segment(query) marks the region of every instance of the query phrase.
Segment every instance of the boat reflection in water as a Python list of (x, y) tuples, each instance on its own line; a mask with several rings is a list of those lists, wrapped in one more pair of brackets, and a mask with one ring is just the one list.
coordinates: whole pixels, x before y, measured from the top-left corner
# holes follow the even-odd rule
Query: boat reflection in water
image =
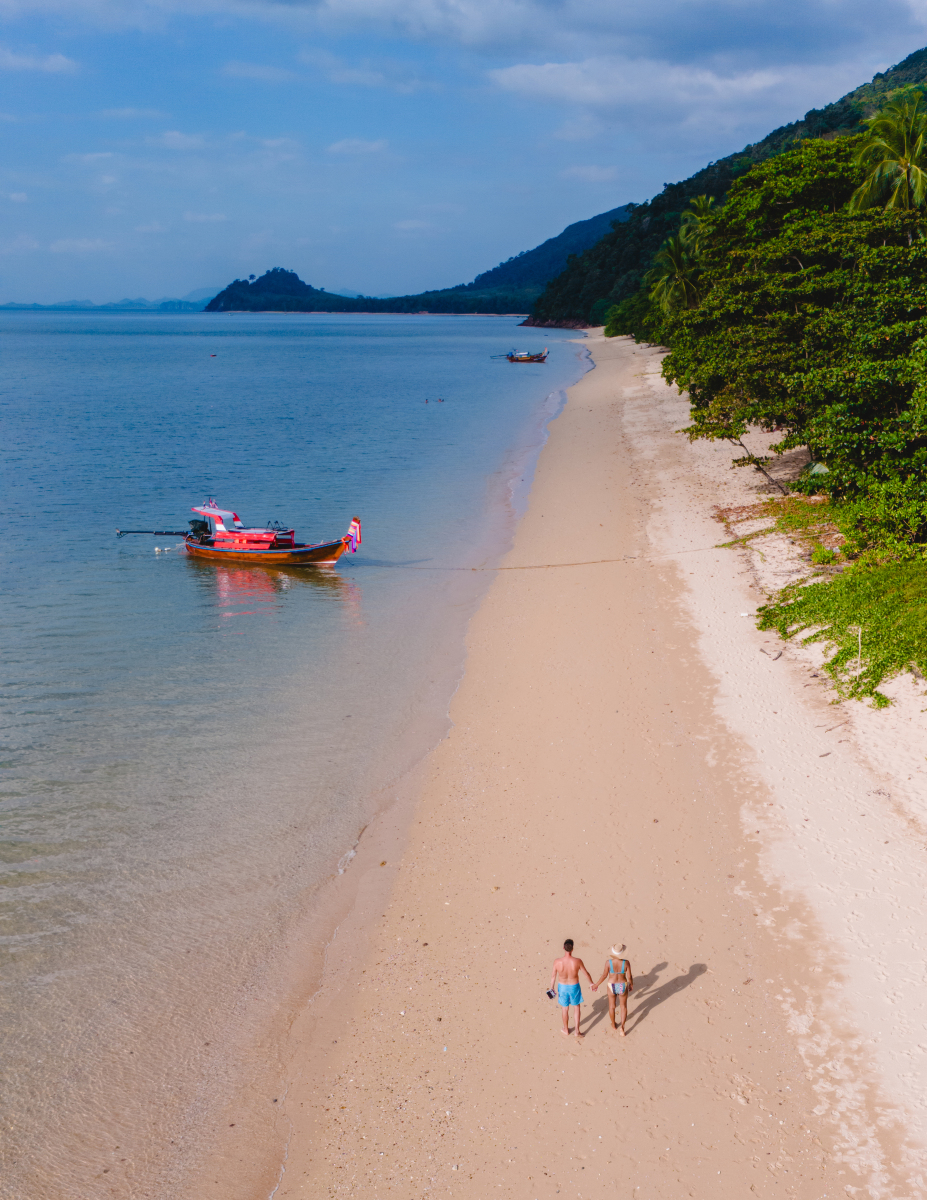
[[(308, 589), (322, 598), (346, 605), (355, 624), (362, 625), (361, 606), (361, 589), (357, 583), (330, 569), (280, 566), (249, 566), (210, 562), (187, 557), (186, 567), (202, 578), (204, 584), (214, 583), (217, 607), (224, 610), (222, 618), (257, 615), (263, 610), (254, 606), (267, 605), (277, 609), (285, 593), (292, 590)], [(244, 632), (230, 629), (225, 632)]]

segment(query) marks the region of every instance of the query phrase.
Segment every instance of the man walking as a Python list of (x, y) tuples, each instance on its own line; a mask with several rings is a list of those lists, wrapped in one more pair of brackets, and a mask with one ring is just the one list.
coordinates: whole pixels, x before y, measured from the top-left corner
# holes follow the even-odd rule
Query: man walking
[(556, 984), (559, 1005), (562, 1010), (562, 1033), (566, 1038), (570, 1032), (569, 1023), (570, 1007), (576, 1007), (575, 1035), (579, 1041), (585, 1036), (580, 1033), (581, 1007), (583, 1000), (579, 978), (580, 970), (584, 973), (591, 986), (593, 981), (582, 960), (573, 956), (572, 952), (574, 944), (573, 939), (567, 939), (564, 943), (564, 955), (554, 962), (550, 988), (552, 992)]

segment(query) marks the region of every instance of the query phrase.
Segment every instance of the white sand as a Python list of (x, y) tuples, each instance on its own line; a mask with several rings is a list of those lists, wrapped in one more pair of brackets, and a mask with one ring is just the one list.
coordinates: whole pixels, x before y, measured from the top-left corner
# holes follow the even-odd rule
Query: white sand
[[(814, 666), (821, 652), (781, 646), (749, 618), (761, 601), (756, 552), (714, 549), (726, 536), (711, 509), (756, 500), (757, 473), (731, 470), (729, 447), (690, 444), (673, 432), (686, 422), (686, 403), (661, 383), (658, 352), (595, 334), (588, 339), (598, 367), (578, 384), (552, 430), (514, 546), (470, 628), (467, 672), (451, 707), (454, 729), (423, 765), (415, 808), (396, 809), (365, 835), (349, 871), (356, 896), (329, 945), (321, 984), (299, 1005), (284, 1052), (277, 1160), (264, 1162), (241, 1117), (195, 1190), (196, 1200), (277, 1197), (600, 1197), (615, 1190), (639, 1200), (718, 1197), (913, 1197), (924, 1193), (924, 974), (927, 922), (918, 915), (925, 876), (923, 688), (906, 679), (892, 686), (904, 702), (880, 713), (854, 703), (835, 706)], [(625, 940), (637, 980), (624, 1041), (609, 1030), (603, 993), (585, 995), (583, 1044), (561, 1038), (557, 1009), (543, 994), (566, 935), (597, 978), (611, 942)], [(797, 551), (780, 544), (771, 572), (795, 572)]]

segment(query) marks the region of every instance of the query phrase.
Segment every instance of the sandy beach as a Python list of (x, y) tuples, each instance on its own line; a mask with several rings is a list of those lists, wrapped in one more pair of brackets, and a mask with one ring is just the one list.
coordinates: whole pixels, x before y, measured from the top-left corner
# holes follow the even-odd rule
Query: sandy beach
[[(818, 669), (821, 650), (783, 645), (751, 619), (767, 591), (802, 569), (795, 548), (772, 539), (750, 551), (718, 548), (728, 538), (714, 511), (763, 498), (759, 474), (731, 470), (728, 446), (690, 444), (675, 432), (686, 420), (686, 402), (660, 379), (660, 351), (592, 332), (587, 342), (597, 366), (574, 387), (550, 434), (515, 542), (470, 627), (465, 675), (451, 705), (452, 728), (384, 816), (364, 834), (331, 911), (338, 931), (325, 947), (322, 974), (287, 1018), (279, 1094), (251, 1098), (268, 1116), (264, 1141), (232, 1113), (195, 1195), (234, 1198), (325, 1196), (598, 1197), (615, 1188), (640, 1200), (717, 1196), (906, 1197), (922, 1194), (927, 1125), (924, 967), (927, 930), (919, 912), (927, 876), (923, 686), (906, 677), (891, 685), (897, 704), (882, 712), (835, 700)], [(558, 1007), (544, 993), (566, 936), (597, 979), (613, 942), (626, 943), (636, 982), (624, 1040), (610, 1030), (605, 993), (584, 987), (583, 1043), (560, 1036)]]

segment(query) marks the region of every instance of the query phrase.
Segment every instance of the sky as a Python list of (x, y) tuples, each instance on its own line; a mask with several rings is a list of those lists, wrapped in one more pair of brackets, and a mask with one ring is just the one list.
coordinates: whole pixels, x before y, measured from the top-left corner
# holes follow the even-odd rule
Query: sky
[(567, 225), (630, 201), (641, 202), (672, 182), (835, 99), (927, 43), (927, 0), (377, 0), (0, 0), (0, 303), (176, 297), (281, 265), (318, 288), (401, 295), (460, 283), (559, 232)]

